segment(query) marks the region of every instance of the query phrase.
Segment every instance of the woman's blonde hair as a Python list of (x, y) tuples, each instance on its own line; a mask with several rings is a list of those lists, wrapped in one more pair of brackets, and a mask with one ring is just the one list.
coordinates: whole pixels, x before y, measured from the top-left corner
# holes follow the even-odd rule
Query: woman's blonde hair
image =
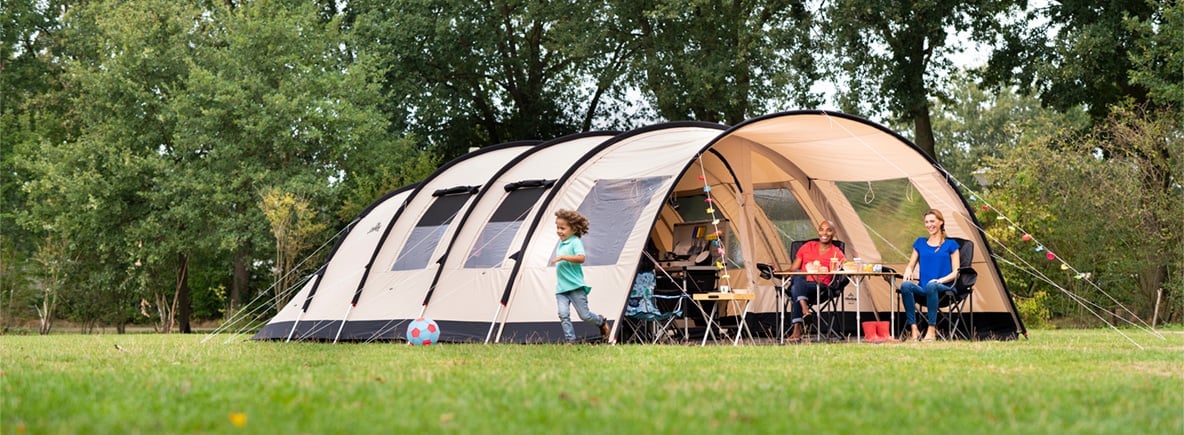
[(560, 209), (554, 214), (557, 218), (565, 220), (571, 228), (574, 236), (581, 237), (589, 232), (589, 222), (586, 217), (573, 210)]

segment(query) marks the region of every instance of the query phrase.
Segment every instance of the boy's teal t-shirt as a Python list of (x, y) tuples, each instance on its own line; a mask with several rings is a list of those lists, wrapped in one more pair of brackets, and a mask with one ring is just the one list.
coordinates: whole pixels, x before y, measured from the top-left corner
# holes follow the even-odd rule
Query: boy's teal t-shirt
[[(560, 261), (556, 265), (558, 281), (557, 289), (557, 293), (562, 293), (582, 288), (586, 293), (590, 292), (591, 288), (585, 284), (582, 264)], [(556, 256), (582, 255), (586, 255), (582, 241), (579, 237), (571, 236), (565, 240), (561, 241), (556, 251)]]

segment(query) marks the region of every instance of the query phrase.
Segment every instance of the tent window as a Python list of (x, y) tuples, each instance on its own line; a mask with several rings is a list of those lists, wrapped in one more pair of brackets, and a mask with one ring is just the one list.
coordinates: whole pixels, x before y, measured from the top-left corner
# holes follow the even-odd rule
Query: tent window
[(392, 267), (392, 271), (423, 269), (427, 266), (442, 236), (446, 231), (459, 210), (469, 199), (471, 195), (450, 195), (437, 198), (432, 204), (414, 228)]
[(526, 216), (547, 189), (541, 188), (512, 190), (503, 200), (494, 213), (491, 219), (481, 231), (465, 263), (464, 268), (482, 268), (495, 267), (501, 264), (518, 230)]
[(788, 248), (793, 241), (810, 239), (817, 237), (816, 227), (799, 201), (788, 189), (780, 188), (771, 188), (769, 189), (757, 189), (754, 193), (754, 198), (759, 207), (763, 210), (770, 221), (777, 229), (783, 245)]
[(621, 252), (643, 209), (652, 202), (663, 200), (664, 194), (659, 189), (668, 176), (630, 179), (598, 180), (577, 210), (590, 220), (590, 232), (583, 239), (587, 254), (586, 266), (612, 265), (618, 262)]
[(923, 215), (930, 207), (908, 179), (895, 179), (889, 180), (866, 182), (835, 182), (837, 186), (850, 203), (871, 235), (876, 247), (884, 262), (903, 263), (907, 262), (911, 253), (911, 246), (916, 237), (925, 233), (921, 224)]

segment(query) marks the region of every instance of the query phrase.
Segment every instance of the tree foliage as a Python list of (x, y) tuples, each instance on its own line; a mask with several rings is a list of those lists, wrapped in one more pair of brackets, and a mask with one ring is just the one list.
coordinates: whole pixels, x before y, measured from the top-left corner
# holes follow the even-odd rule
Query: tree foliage
[(974, 82), (975, 71), (959, 71), (952, 75), (949, 84), (944, 91), (945, 98), (934, 102), (933, 121), (936, 149), (936, 159), (955, 180), (974, 189), (981, 189), (980, 180), (988, 175), (990, 160), (1005, 158), (1026, 138), (1068, 128), (1087, 129), (1090, 121), (1082, 111), (1057, 112), (1041, 106), (1035, 98), (1006, 89), (990, 92)]
[[(1146, 22), (1161, 15), (1162, 8), (1167, 3), (1156, 0), (1118, 1), (1066, 0), (1046, 3), (1043, 8), (1030, 10), (1027, 19), (1032, 25), (1007, 34), (1002, 44), (991, 56), (990, 67), (984, 74), (987, 83), (998, 85), (1015, 85), (1038, 96), (1045, 106), (1064, 111), (1079, 106), (1085, 107), (1096, 122), (1109, 116), (1110, 108), (1129, 99), (1139, 103), (1148, 102), (1148, 87), (1132, 80), (1131, 71), (1136, 68), (1131, 55), (1148, 52), (1139, 49), (1149, 43), (1128, 22)], [(1174, 31), (1164, 29), (1165, 40)], [(1181, 73), (1177, 70), (1166, 77)]]
[(67, 71), (57, 98), (67, 102), (65, 118), (77, 123), (77, 133), (52, 142), (44, 137), (19, 157), (18, 166), (32, 175), (23, 187), (29, 198), (21, 218), (27, 229), (47, 232), (49, 239), (66, 243), (65, 257), (75, 258), (62, 273), (70, 288), (64, 290), (64, 311), (79, 321), (122, 325), (130, 322), (133, 302), (152, 293), (146, 290), (158, 285), (172, 287), (154, 274), (139, 274), (132, 271), (140, 222), (151, 213), (153, 206), (143, 193), (153, 190), (153, 180), (160, 178), (161, 160), (156, 151), (160, 143), (167, 143), (173, 120), (166, 107), (167, 97), (177, 87), (183, 68), (176, 57), (185, 45), (174, 36), (182, 25), (170, 16), (184, 16), (182, 8), (163, 5), (154, 13), (96, 3), (68, 9), (50, 61)]
[[(990, 158), (992, 210), (980, 212), (980, 220), (992, 224), (988, 232), (1002, 245), (997, 251), (1005, 254), (1001, 257), (1024, 272), (1008, 276), (1008, 283), (1024, 297), (1041, 290), (1063, 297), (1053, 316), (1083, 315), (1074, 311), (1081, 309), (1062, 294), (1044, 286), (1046, 276), (1052, 284), (1088, 298), (1100, 310), (1117, 310), (1127, 318), (1131, 317), (1117, 308), (1120, 303), (1142, 319), (1150, 319), (1159, 288), (1166, 289), (1167, 306), (1178, 310), (1180, 275), (1184, 262), (1184, 192), (1178, 175), (1184, 173), (1184, 133), (1174, 121), (1176, 114), (1130, 107), (1117, 109), (1107, 120), (1082, 135), (1077, 127), (1044, 128), (1025, 135), (1014, 149), (999, 158)], [(1034, 236), (1043, 252), (1019, 240), (1024, 231)], [(1160, 314), (1168, 319), (1181, 315), (1179, 310)], [(1049, 261), (1045, 257), (1051, 252), (1061, 260)], [(1156, 182), (1167, 172), (1167, 184)], [(997, 220), (995, 213), (1004, 213), (1006, 220)], [(1101, 152), (1103, 148), (1121, 151), (1108, 154)], [(1074, 268), (1061, 267), (1062, 261)]]
[(1158, 0), (1149, 0), (1148, 5), (1152, 6), (1151, 15), (1145, 19), (1128, 16), (1125, 23), (1136, 37), (1135, 46), (1130, 55), (1132, 63), (1130, 77), (1131, 83), (1148, 88), (1148, 97), (1156, 104), (1178, 108), (1184, 108), (1184, 3), (1178, 1)]
[(39, 229), (28, 230), (17, 223), (27, 198), (21, 186), (33, 176), (19, 164), (20, 156), (36, 146), (42, 140), (60, 140), (71, 132), (71, 123), (62, 116), (60, 92), (62, 69), (52, 61), (50, 54), (56, 47), (53, 41), (62, 29), (56, 15), (66, 2), (55, 1), (12, 0), (0, 9), (0, 46), (0, 287), (4, 293), (0, 301), (0, 326), (9, 327), (14, 319), (29, 316), (42, 292), (32, 287), (45, 285), (37, 262), (31, 260), (36, 251), (44, 246), (45, 234)]
[(936, 155), (930, 115), (932, 99), (943, 97), (941, 84), (953, 70), (950, 55), (965, 49), (957, 40), (964, 35), (972, 41), (989, 43), (999, 34), (1003, 33), (1006, 15), (1024, 2), (1013, 0), (982, 0), (970, 1), (942, 0), (902, 1), (840, 0), (828, 4), (822, 33), (834, 39), (831, 49), (836, 56), (836, 82), (848, 82), (850, 87), (843, 90), (842, 108), (851, 113), (884, 112), (913, 124), (913, 141), (930, 156)]
[(582, 108), (595, 106), (594, 96), (585, 92), (580, 73), (592, 59), (605, 55), (609, 43), (594, 37), (584, 18), (593, 16), (599, 2), (565, 1), (534, 2), (515, 0), (413, 0), (394, 5), (383, 1), (350, 1), (347, 7), (356, 50), (373, 54), (386, 76), (381, 94), (394, 131), (415, 132), (430, 149), (448, 160), (470, 149), (512, 140), (553, 138), (580, 131)]
[(801, 1), (729, 1), (707, 0), (686, 1), (660, 0), (647, 2), (612, 1), (612, 24), (631, 53), (631, 80), (649, 98), (659, 117), (669, 120), (693, 119), (702, 121), (735, 124), (792, 101), (803, 107), (817, 107), (821, 98), (811, 88), (820, 76), (815, 54), (821, 45), (811, 34), (817, 17)]
[[(324, 21), (314, 5), (298, 7), (276, 1), (258, 1), (232, 6), (216, 4), (207, 9), (155, 0), (142, 3), (94, 2), (64, 14), (63, 53), (56, 60), (70, 73), (61, 93), (70, 102), (68, 118), (77, 119), (79, 134), (61, 142), (39, 141), (36, 148), (21, 154), (18, 167), (31, 174), (24, 188), (30, 199), (22, 221), (26, 228), (42, 230), (69, 244), (69, 252), (82, 254), (73, 271), (73, 285), (91, 296), (108, 290), (112, 295), (100, 298), (73, 297), (65, 304), (87, 321), (99, 313), (125, 313), (115, 323), (133, 320), (140, 300), (152, 302), (166, 332), (175, 317), (186, 327), (191, 269), (212, 268), (230, 272), (232, 264), (254, 267), (258, 255), (270, 256), (267, 222), (256, 205), (261, 188), (275, 185), (307, 196), (317, 209), (335, 210), (358, 192), (393, 188), (416, 174), (369, 162), (381, 158), (415, 157), (408, 144), (391, 135), (379, 110), (373, 65), (352, 57), (342, 49), (338, 23)], [(244, 290), (236, 279), (231, 297)], [(214, 261), (191, 266), (195, 257)], [(105, 302), (119, 308), (94, 306)]]
[(260, 194), (259, 206), (268, 222), (275, 242), (275, 260), (273, 273), (275, 277), (274, 296), (274, 305), (277, 311), (289, 301), (291, 288), (301, 275), (309, 271), (311, 264), (300, 268), (299, 255), (307, 250), (313, 237), (324, 231), (326, 225), (317, 219), (316, 211), (310, 207), (310, 201), (301, 196), (275, 188), (264, 188)]

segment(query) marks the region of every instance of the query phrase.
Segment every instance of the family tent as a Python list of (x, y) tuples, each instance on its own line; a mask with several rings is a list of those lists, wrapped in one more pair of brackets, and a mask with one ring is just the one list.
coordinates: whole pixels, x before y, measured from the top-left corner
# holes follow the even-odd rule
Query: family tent
[[(761, 278), (755, 264), (766, 263), (784, 269), (792, 262), (788, 248), (793, 241), (816, 237), (815, 227), (822, 219), (834, 222), (849, 256), (903, 270), (915, 238), (924, 234), (920, 216), (932, 207), (945, 213), (947, 235), (974, 241), (974, 267), (979, 277), (972, 296), (975, 336), (1007, 339), (1026, 332), (973, 211), (950, 176), (906, 139), (881, 126), (852, 116), (828, 111), (796, 111), (763, 116), (732, 127), (696, 122), (665, 123), (622, 133), (588, 133), (542, 142), (520, 142), (482, 148), (448, 163), (421, 182), (390, 193), (363, 212), (340, 238), (326, 262), (254, 338), (358, 341), (402, 339), (407, 323), (422, 316), (436, 320), (446, 342), (556, 342), (563, 339), (555, 309), (555, 271), (548, 263), (559, 240), (554, 228), (554, 211), (575, 208), (590, 219), (591, 231), (583, 238), (588, 254), (583, 270), (591, 287), (590, 308), (619, 325), (638, 265), (645, 255), (669, 258), (686, 253), (687, 229), (714, 235), (706, 263), (717, 269), (699, 291), (728, 290), (755, 294), (747, 316), (751, 330), (769, 335), (779, 309), (773, 281)], [(898, 309), (895, 293), (886, 280), (866, 279), (857, 298), (852, 287), (840, 302), (851, 317), (886, 318)], [(578, 337), (594, 340), (600, 334), (592, 325), (574, 320)], [(855, 321), (844, 322), (854, 332)]]

